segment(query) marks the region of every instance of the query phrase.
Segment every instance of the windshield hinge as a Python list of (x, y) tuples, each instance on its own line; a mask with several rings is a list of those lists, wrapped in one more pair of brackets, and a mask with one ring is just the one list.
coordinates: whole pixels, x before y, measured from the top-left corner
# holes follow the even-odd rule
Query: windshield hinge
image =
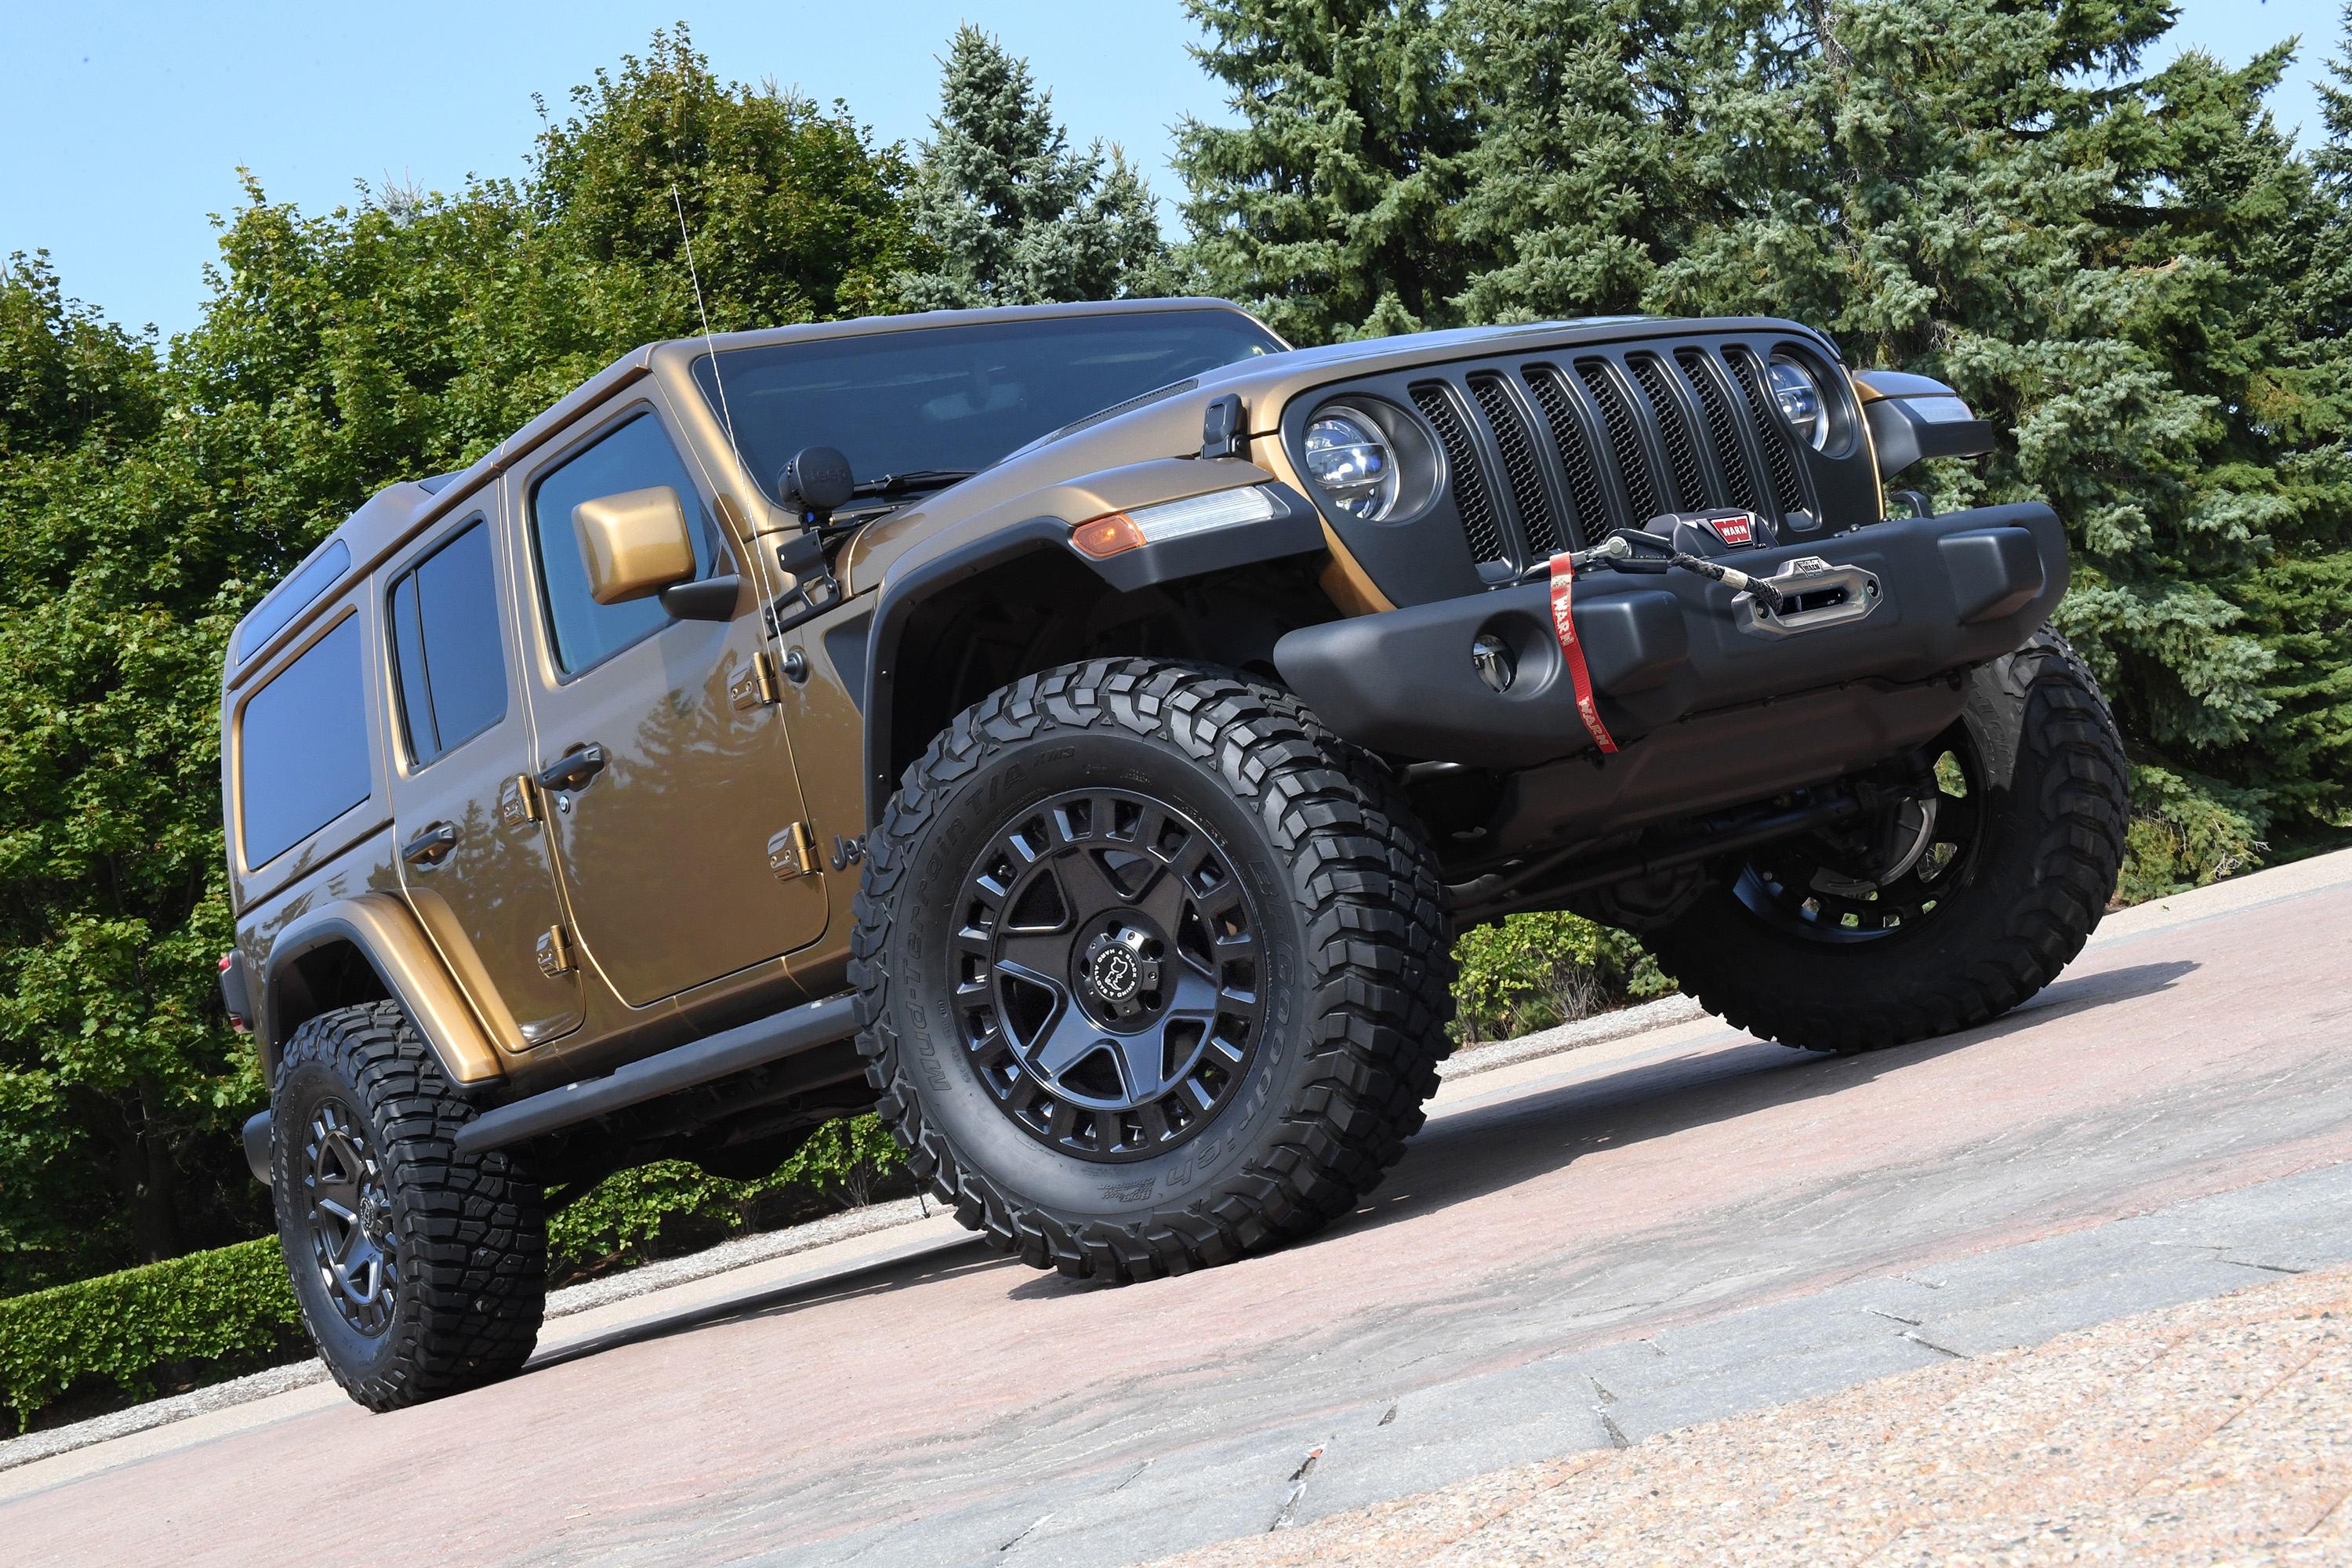
[(1244, 403), (1237, 395), (1228, 394), (1212, 400), (1205, 408), (1202, 447), (1198, 455), (1202, 458), (1222, 458), (1238, 456), (1246, 437)]

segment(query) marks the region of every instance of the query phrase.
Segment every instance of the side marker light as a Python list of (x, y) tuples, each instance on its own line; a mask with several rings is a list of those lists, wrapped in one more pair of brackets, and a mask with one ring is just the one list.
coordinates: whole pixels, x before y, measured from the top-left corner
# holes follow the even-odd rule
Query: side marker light
[(1081, 525), (1073, 532), (1072, 544), (1081, 552), (1097, 560), (1143, 546), (1147, 542), (1140, 529), (1126, 514), (1115, 512)]

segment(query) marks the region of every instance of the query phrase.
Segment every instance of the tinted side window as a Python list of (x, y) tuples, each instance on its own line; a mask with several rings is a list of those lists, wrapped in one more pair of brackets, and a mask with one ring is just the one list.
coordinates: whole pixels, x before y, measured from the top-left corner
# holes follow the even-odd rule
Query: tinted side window
[(281, 671), (247, 702), (240, 723), (240, 789), (244, 857), (247, 866), (259, 867), (344, 812), (364, 802), (372, 793), (372, 772), (362, 689), (361, 631), (358, 617), (352, 616)]
[(710, 575), (723, 554), (717, 529), (658, 421), (648, 413), (634, 418), (568, 460), (537, 484), (531, 500), (532, 532), (547, 612), (562, 669), (582, 671), (669, 622), (656, 597), (603, 606), (593, 601), (572, 517), (572, 510), (583, 502), (615, 493), (665, 485), (676, 490), (686, 510), (695, 547), (698, 578)]
[(421, 766), (498, 723), (505, 716), (508, 689), (498, 615), (492, 556), (488, 525), (478, 521), (399, 580), (392, 589), (390, 622), (404, 732), (413, 760)]
[(348, 543), (339, 538), (293, 575), (249, 616), (238, 637), (238, 660), (249, 658), (264, 643), (336, 582), (350, 566)]

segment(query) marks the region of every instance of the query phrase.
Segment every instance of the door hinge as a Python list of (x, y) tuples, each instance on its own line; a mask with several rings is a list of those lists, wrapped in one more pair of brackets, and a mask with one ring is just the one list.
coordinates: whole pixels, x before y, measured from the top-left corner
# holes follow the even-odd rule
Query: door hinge
[(572, 944), (563, 927), (557, 923), (538, 938), (537, 946), (538, 963), (543, 973), (552, 979), (573, 972), (577, 966)]
[(768, 866), (778, 880), (791, 880), (817, 868), (817, 860), (814, 838), (805, 822), (795, 822), (772, 837), (768, 844)]
[(745, 673), (730, 683), (730, 696), (734, 710), (746, 710), (777, 703), (782, 700), (781, 687), (773, 658), (765, 649), (755, 651)]
[(530, 774), (520, 774), (507, 779), (501, 787), (499, 800), (499, 816), (502, 826), (511, 828), (541, 821), (542, 811), (537, 781)]

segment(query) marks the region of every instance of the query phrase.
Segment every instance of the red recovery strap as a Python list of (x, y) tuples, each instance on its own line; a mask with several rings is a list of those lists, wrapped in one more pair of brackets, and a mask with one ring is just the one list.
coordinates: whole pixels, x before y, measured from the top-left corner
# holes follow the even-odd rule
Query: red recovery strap
[(1555, 553), (1549, 560), (1550, 605), (1556, 633), (1572, 683), (1578, 711), (1586, 728), (1603, 753), (1614, 753), (1619, 750), (1599, 714), (1585, 658), (1575, 631), (1571, 612), (1571, 601), (1574, 569), (1569, 553)]

